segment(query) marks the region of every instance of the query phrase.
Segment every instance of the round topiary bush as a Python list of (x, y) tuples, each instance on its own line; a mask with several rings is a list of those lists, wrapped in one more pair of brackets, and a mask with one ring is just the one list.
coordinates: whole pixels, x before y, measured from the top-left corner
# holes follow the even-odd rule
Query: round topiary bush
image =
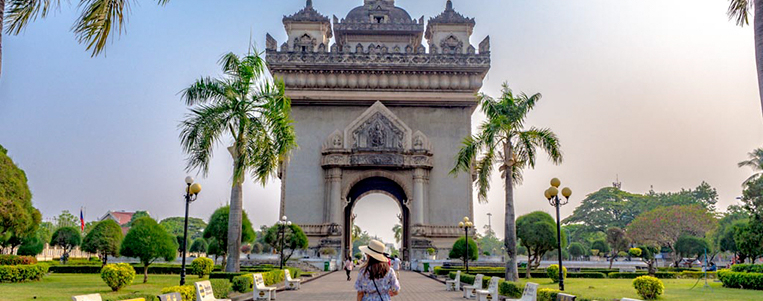
[(657, 299), (658, 296), (662, 294), (664, 290), (664, 286), (662, 282), (658, 279), (654, 277), (648, 276), (641, 276), (634, 279), (633, 285), (639, 295), (643, 298), (648, 300), (652, 300)]
[[(546, 272), (548, 276), (554, 283), (558, 283), (559, 281), (559, 267), (557, 264), (553, 264), (546, 268)], [(563, 277), (567, 279), (567, 271), (566, 267), (563, 267)]]
[(136, 274), (134, 268), (127, 263), (118, 263), (116, 264), (108, 264), (104, 266), (101, 270), (101, 277), (106, 284), (114, 291), (117, 291), (122, 288), (133, 282)]
[(635, 248), (630, 248), (628, 252), (632, 257), (640, 257), (642, 253), (642, 250), (639, 248), (637, 248), (633, 247)]
[(214, 267), (214, 262), (211, 258), (201, 257), (193, 260), (191, 264), (191, 273), (200, 277), (198, 278), (203, 278), (204, 276), (209, 275), (212, 271)]

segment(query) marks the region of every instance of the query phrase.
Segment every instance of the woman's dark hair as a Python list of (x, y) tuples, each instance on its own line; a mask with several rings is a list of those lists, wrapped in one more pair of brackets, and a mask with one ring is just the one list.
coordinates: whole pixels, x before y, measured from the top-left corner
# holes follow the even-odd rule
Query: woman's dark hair
[(366, 262), (364, 266), (365, 272), (369, 277), (371, 279), (382, 279), (389, 271), (389, 264), (386, 262), (382, 262), (371, 256), (368, 256), (368, 260)]

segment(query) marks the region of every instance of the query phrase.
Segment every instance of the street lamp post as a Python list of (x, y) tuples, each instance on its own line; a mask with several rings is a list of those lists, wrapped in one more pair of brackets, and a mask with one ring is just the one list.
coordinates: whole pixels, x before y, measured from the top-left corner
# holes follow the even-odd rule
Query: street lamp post
[(180, 284), (181, 286), (185, 284), (186, 268), (185, 269), (186, 262), (187, 234), (188, 224), (188, 220), (189, 204), (197, 199), (198, 195), (201, 190), (201, 185), (197, 183), (193, 183), (194, 179), (188, 175), (185, 179), (186, 184), (187, 184), (185, 196), (185, 209), (184, 232), (182, 244), (182, 260), (181, 275)]
[(465, 247), (464, 262), (467, 275), (469, 272), (468, 259), (469, 253), (468, 234), (469, 228), (473, 227), (473, 223), (471, 221), (470, 222), (468, 217), (464, 217), (463, 221), (458, 224), (459, 227), (464, 229), (465, 233)]
[(549, 204), (556, 208), (557, 230), (557, 243), (559, 266), (559, 287), (560, 291), (564, 291), (564, 277), (562, 261), (561, 227), (560, 220), (560, 206), (567, 204), (572, 193), (570, 188), (566, 187), (561, 190), (564, 199), (560, 199), (558, 195), (559, 191), (558, 188), (562, 182), (557, 178), (553, 178), (550, 183), (551, 185), (544, 193), (544, 195), (549, 202)]
[(280, 220), (278, 222), (279, 229), (279, 233), (281, 237), (280, 260), (280, 267), (279, 269), (283, 270), (284, 260), (285, 235), (285, 227), (290, 226), (292, 225), (291, 221), (287, 221), (287, 217), (286, 216), (282, 216)]

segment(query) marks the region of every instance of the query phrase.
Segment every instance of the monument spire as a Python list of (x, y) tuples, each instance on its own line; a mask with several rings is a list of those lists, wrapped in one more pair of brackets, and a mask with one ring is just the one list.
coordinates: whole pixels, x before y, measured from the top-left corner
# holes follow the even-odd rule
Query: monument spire
[(451, 0), (447, 0), (446, 5), (446, 10), (453, 10), (453, 5)]
[(306, 0), (306, 7), (312, 7), (313, 5), (312, 0)]

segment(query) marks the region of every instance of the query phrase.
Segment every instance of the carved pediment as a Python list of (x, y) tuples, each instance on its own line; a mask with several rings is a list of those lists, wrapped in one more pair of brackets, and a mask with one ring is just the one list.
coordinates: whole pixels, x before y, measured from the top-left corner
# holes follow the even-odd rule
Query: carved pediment
[(426, 152), (431, 151), (432, 148), (429, 140), (421, 131), (417, 131), (413, 134), (412, 139), (412, 150), (419, 152)]
[(344, 134), (345, 148), (349, 148), (359, 150), (397, 151), (404, 151), (411, 148), (411, 129), (400, 120), (380, 102), (377, 102), (368, 109), (345, 129)]
[(463, 42), (461, 41), (453, 35), (451, 35), (447, 38), (442, 40), (440, 44), (440, 48), (442, 49), (442, 53), (447, 54), (458, 54), (462, 52), (463, 46)]
[(343, 133), (339, 130), (335, 130), (328, 138), (324, 143), (323, 146), (323, 150), (342, 149), (344, 148), (344, 144)]

